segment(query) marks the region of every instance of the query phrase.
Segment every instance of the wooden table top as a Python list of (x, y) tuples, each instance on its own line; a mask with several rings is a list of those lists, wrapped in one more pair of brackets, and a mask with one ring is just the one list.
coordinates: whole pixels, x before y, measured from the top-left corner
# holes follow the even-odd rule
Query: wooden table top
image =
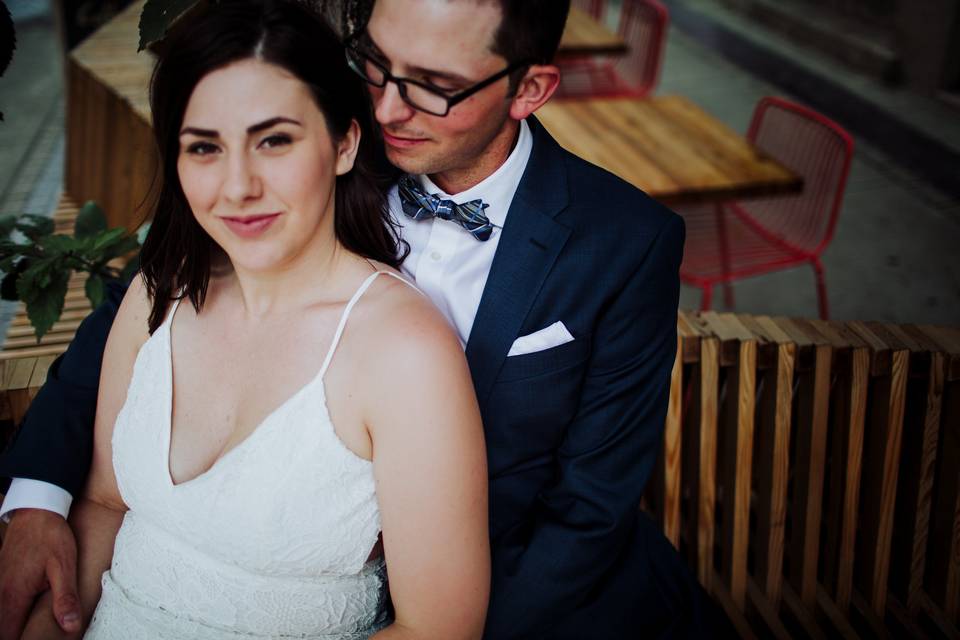
[(571, 7), (559, 47), (558, 55), (619, 55), (627, 52), (627, 45), (621, 37), (593, 18), (587, 13), (575, 7)]
[(744, 138), (682, 96), (658, 96), (645, 99), (613, 98), (582, 100), (552, 101), (537, 111), (536, 116), (562, 146), (575, 154), (616, 174), (660, 201), (670, 204), (719, 201), (799, 192), (802, 188), (802, 178), (752, 147)]

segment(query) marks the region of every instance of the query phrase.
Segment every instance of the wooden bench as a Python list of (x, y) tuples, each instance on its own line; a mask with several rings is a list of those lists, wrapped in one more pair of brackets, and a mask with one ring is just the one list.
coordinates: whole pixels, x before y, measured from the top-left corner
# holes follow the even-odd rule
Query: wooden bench
[(728, 314), (681, 312), (678, 319), (678, 346), (662, 455), (643, 504), (661, 521), (665, 534), (681, 550), (703, 585), (721, 604), (743, 637), (958, 637), (960, 578), (960, 329), (864, 322), (829, 322)]

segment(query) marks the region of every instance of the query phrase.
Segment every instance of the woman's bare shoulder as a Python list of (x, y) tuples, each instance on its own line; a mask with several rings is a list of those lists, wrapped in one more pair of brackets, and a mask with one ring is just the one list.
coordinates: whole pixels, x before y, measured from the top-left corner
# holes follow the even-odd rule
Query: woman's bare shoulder
[(366, 330), (381, 347), (393, 353), (413, 348), (424, 347), (424, 343), (444, 345), (462, 352), (462, 348), (452, 327), (426, 294), (421, 291), (404, 275), (391, 270), (392, 276), (381, 275), (376, 283), (365, 325)]

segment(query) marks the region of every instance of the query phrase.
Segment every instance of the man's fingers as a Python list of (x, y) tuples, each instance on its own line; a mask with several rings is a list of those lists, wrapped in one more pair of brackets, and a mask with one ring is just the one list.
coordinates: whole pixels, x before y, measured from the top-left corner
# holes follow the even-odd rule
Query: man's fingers
[(80, 607), (77, 585), (76, 560), (75, 553), (67, 552), (61, 557), (56, 559), (51, 559), (48, 563), (47, 572), (53, 599), (53, 613), (56, 620), (63, 630), (67, 632), (79, 631), (81, 622)]

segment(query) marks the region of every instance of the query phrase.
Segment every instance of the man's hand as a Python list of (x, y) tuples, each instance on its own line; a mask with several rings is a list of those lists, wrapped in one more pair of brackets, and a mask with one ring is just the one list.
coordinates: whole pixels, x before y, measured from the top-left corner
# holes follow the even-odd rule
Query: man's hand
[(35, 509), (18, 509), (13, 513), (0, 550), (0, 640), (17, 640), (21, 635), (24, 625), (37, 597), (49, 588), (52, 592), (53, 615), (65, 632), (78, 632), (81, 627), (81, 610), (77, 589), (76, 542), (71, 529), (63, 517), (50, 511)]

